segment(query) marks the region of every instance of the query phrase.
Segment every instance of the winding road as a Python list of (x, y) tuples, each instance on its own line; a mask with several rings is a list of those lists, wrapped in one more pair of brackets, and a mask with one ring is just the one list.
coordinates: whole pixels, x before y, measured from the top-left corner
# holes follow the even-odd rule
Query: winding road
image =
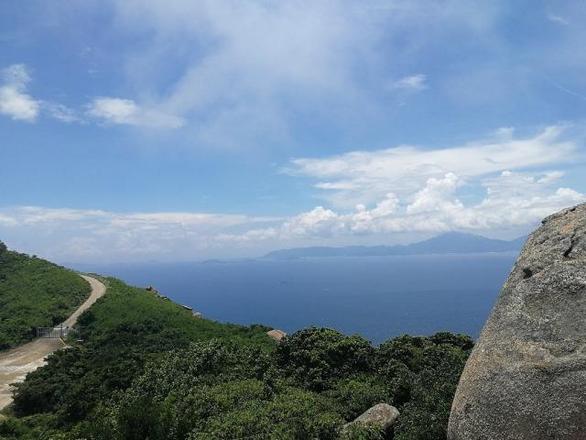
[[(27, 374), (44, 365), (46, 357), (50, 354), (64, 347), (64, 342), (58, 338), (39, 338), (33, 341), (0, 353), (0, 411), (12, 402), (12, 389), (11, 384), (23, 381)], [(81, 275), (91, 285), (91, 293), (87, 300), (68, 318), (62, 324), (71, 327), (76, 323), (78, 318), (82, 313), (93, 305), (106, 291), (105, 285), (96, 279), (92, 277)]]

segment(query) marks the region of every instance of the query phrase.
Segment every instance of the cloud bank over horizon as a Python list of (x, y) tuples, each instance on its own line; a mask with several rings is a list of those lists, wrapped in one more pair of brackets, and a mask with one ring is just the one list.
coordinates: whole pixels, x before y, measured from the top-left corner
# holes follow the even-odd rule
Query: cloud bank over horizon
[[(489, 233), (496, 231), (506, 235), (507, 231), (526, 232), (544, 217), (566, 207), (586, 201), (586, 194), (560, 185), (564, 172), (551, 168), (579, 157), (577, 145), (572, 140), (562, 140), (564, 126), (550, 126), (531, 137), (516, 138), (512, 129), (500, 130), (491, 138), (470, 142), (463, 146), (435, 149), (402, 146), (382, 150), (349, 152), (342, 155), (317, 159), (295, 158), (281, 172), (320, 180), (313, 185), (330, 207), (318, 206), (308, 211), (284, 218), (238, 214), (171, 212), (125, 213), (97, 210), (33, 207), (0, 208), (0, 236), (9, 236), (11, 244), (23, 249), (42, 249), (43, 254), (61, 261), (99, 261), (190, 260), (207, 257), (255, 256), (274, 249), (320, 243), (345, 244), (366, 236), (381, 243), (393, 243), (403, 233), (415, 238), (450, 231)], [(482, 196), (476, 200), (465, 200), (467, 189), (475, 186), (482, 187)]]

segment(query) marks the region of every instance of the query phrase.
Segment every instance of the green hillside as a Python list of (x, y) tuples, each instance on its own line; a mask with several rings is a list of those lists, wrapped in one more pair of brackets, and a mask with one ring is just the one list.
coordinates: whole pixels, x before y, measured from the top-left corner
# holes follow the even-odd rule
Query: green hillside
[(458, 379), (472, 345), (468, 337), (443, 333), (428, 337), (403, 336), (374, 347), (360, 336), (346, 336), (332, 329), (310, 328), (294, 333), (278, 345), (266, 336), (264, 326), (243, 327), (196, 318), (180, 306), (147, 290), (129, 286), (115, 279), (107, 278), (107, 294), (81, 317), (78, 324), (80, 341), (70, 341), (73, 347), (56, 353), (49, 358), (48, 365), (31, 374), (18, 389), (10, 418), (0, 423), (0, 439), (64, 439), (160, 440), (207, 439), (340, 439), (342, 425), (376, 403), (387, 402), (400, 408), (401, 416), (394, 434), (385, 435), (365, 429), (343, 438), (351, 439), (440, 440), (444, 438), (450, 406)]
[(33, 327), (50, 326), (60, 323), (70, 315), (89, 295), (90, 287), (88, 283), (72, 271), (38, 258), (7, 250), (4, 244), (0, 241), (0, 350), (6, 349), (29, 340), (34, 336), (32, 331)]

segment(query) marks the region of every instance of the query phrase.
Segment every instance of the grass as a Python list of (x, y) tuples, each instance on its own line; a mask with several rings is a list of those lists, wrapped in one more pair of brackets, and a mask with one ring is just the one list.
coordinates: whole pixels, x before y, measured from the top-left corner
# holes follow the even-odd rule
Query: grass
[(17, 417), (41, 413), (58, 415), (59, 423), (67, 423), (86, 419), (98, 403), (106, 401), (116, 392), (128, 388), (134, 380), (143, 373), (146, 364), (163, 356), (173, 350), (186, 348), (193, 342), (215, 339), (232, 342), (241, 346), (255, 346), (266, 352), (274, 350), (276, 344), (266, 335), (267, 327), (258, 325), (247, 327), (231, 324), (226, 324), (194, 317), (191, 312), (151, 291), (130, 286), (114, 278), (101, 278), (107, 287), (106, 294), (78, 318), (76, 339), (70, 341), (71, 348), (59, 351), (50, 356), (46, 366), (30, 374), (25, 382), (19, 385), (15, 400), (14, 409)]
[(152, 291), (127, 285), (121, 281), (114, 278), (101, 278), (107, 286), (107, 294), (103, 297), (89, 310), (80, 317), (78, 326), (81, 339), (100, 339), (114, 335), (121, 329), (133, 327), (157, 327), (173, 333), (190, 342), (215, 338), (235, 340), (241, 343), (259, 345), (269, 349), (275, 345), (265, 334), (270, 328), (260, 325), (248, 327), (232, 324), (219, 323), (214, 321), (193, 317), (192, 312), (173, 302), (160, 296)]
[(6, 250), (5, 246), (0, 241), (0, 351), (31, 340), (34, 336), (34, 327), (42, 327), (53, 326), (65, 320), (88, 296), (91, 290), (89, 284), (74, 272), (65, 268), (36, 257)]

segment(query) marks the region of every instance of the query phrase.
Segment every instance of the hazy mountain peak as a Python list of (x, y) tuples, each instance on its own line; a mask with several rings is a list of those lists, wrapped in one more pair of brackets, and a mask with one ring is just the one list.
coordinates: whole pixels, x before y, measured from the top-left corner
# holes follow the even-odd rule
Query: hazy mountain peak
[(454, 231), (444, 233), (426, 240), (406, 245), (386, 246), (354, 246), (332, 247), (307, 247), (277, 250), (269, 253), (264, 257), (269, 258), (285, 259), (309, 257), (372, 256), (405, 255), (445, 254), (456, 253), (474, 253), (507, 252), (519, 251), (526, 237), (523, 237), (509, 241), (489, 238), (474, 234)]

